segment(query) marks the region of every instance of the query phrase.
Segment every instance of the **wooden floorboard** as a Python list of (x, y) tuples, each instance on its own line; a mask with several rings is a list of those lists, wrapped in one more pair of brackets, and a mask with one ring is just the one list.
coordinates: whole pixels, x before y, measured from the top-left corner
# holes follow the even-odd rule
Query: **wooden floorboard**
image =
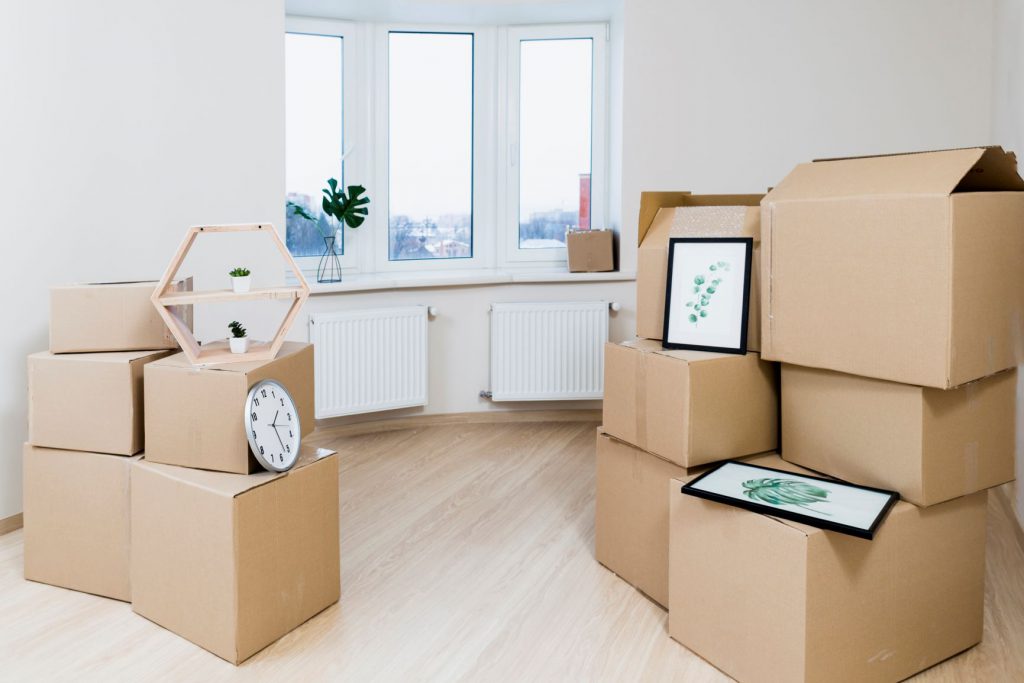
[[(666, 636), (666, 612), (596, 563), (593, 557), (595, 423), (510, 423), (425, 425), (353, 436), (317, 432), (308, 440), (340, 451), (342, 601), (237, 668), (138, 616), (122, 603), (23, 580), (21, 530), (0, 537), (0, 680), (120, 680), (583, 681), (728, 681), (726, 677)], [(1024, 681), (1024, 554), (1014, 534), (1010, 508), (990, 497), (985, 635), (983, 644), (918, 676), (915, 681)]]

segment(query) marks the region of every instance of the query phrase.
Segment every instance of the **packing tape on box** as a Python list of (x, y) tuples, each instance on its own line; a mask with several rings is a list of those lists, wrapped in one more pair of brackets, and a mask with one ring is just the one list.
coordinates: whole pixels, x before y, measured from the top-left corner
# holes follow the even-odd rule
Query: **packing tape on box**
[(717, 237), (750, 236), (750, 231), (747, 225), (746, 218), (747, 210), (753, 207), (741, 206), (693, 206), (674, 213), (670, 229), (670, 236), (675, 237), (683, 236), (690, 237)]
[(650, 354), (641, 352), (634, 384), (635, 398), (635, 422), (637, 446), (643, 450), (647, 451), (647, 421), (646, 406), (647, 388), (647, 360)]

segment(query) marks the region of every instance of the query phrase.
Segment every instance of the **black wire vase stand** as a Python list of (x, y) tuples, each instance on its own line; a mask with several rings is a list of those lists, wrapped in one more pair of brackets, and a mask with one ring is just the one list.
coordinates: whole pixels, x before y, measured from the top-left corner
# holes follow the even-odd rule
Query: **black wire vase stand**
[(323, 237), (325, 244), (325, 250), (319, 262), (317, 272), (317, 281), (320, 283), (336, 283), (342, 281), (342, 273), (340, 260), (334, 246), (335, 241), (335, 237)]

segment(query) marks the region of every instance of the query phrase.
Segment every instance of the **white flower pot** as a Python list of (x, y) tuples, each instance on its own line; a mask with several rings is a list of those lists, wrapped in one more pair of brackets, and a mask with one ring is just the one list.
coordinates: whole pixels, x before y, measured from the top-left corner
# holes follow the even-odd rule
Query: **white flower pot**
[(231, 278), (233, 291), (236, 293), (245, 293), (250, 291), (251, 281), (251, 275), (241, 277), (233, 276)]
[(242, 354), (247, 352), (249, 344), (249, 337), (244, 337), (240, 338), (234, 337), (229, 337), (230, 352), (238, 354)]

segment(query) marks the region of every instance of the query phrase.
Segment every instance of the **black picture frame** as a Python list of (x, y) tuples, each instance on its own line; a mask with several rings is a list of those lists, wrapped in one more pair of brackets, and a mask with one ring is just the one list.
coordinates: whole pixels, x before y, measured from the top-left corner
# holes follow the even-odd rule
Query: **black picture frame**
[[(753, 237), (674, 237), (669, 239), (668, 266), (666, 281), (665, 302), (662, 345), (666, 349), (679, 349), (726, 353), (742, 355), (747, 354), (751, 266), (753, 247)], [(721, 346), (674, 341), (669, 337), (674, 315), (688, 315), (688, 309), (679, 308), (679, 302), (673, 303), (673, 280), (676, 263), (675, 258), (677, 245), (687, 243), (720, 243), (724, 244), (741, 243), (745, 245), (745, 250), (743, 271), (742, 302), (739, 324), (739, 344), (735, 346)], [(678, 310), (673, 311), (674, 305)]]
[[(758, 513), (789, 520), (822, 529), (871, 540), (895, 503), (900, 500), (900, 494), (895, 491), (853, 484), (837, 479), (832, 479), (761, 466), (736, 460), (728, 460), (717, 465), (681, 487), (681, 493)], [(839, 487), (886, 495), (888, 499), (879, 510), (869, 527), (865, 528), (841, 523), (775, 507), (770, 504), (717, 493), (696, 487), (700, 482), (721, 469), (733, 465), (741, 465), (746, 468), (753, 468), (788, 477), (798, 476), (803, 479), (809, 479), (824, 482), (833, 487)]]

